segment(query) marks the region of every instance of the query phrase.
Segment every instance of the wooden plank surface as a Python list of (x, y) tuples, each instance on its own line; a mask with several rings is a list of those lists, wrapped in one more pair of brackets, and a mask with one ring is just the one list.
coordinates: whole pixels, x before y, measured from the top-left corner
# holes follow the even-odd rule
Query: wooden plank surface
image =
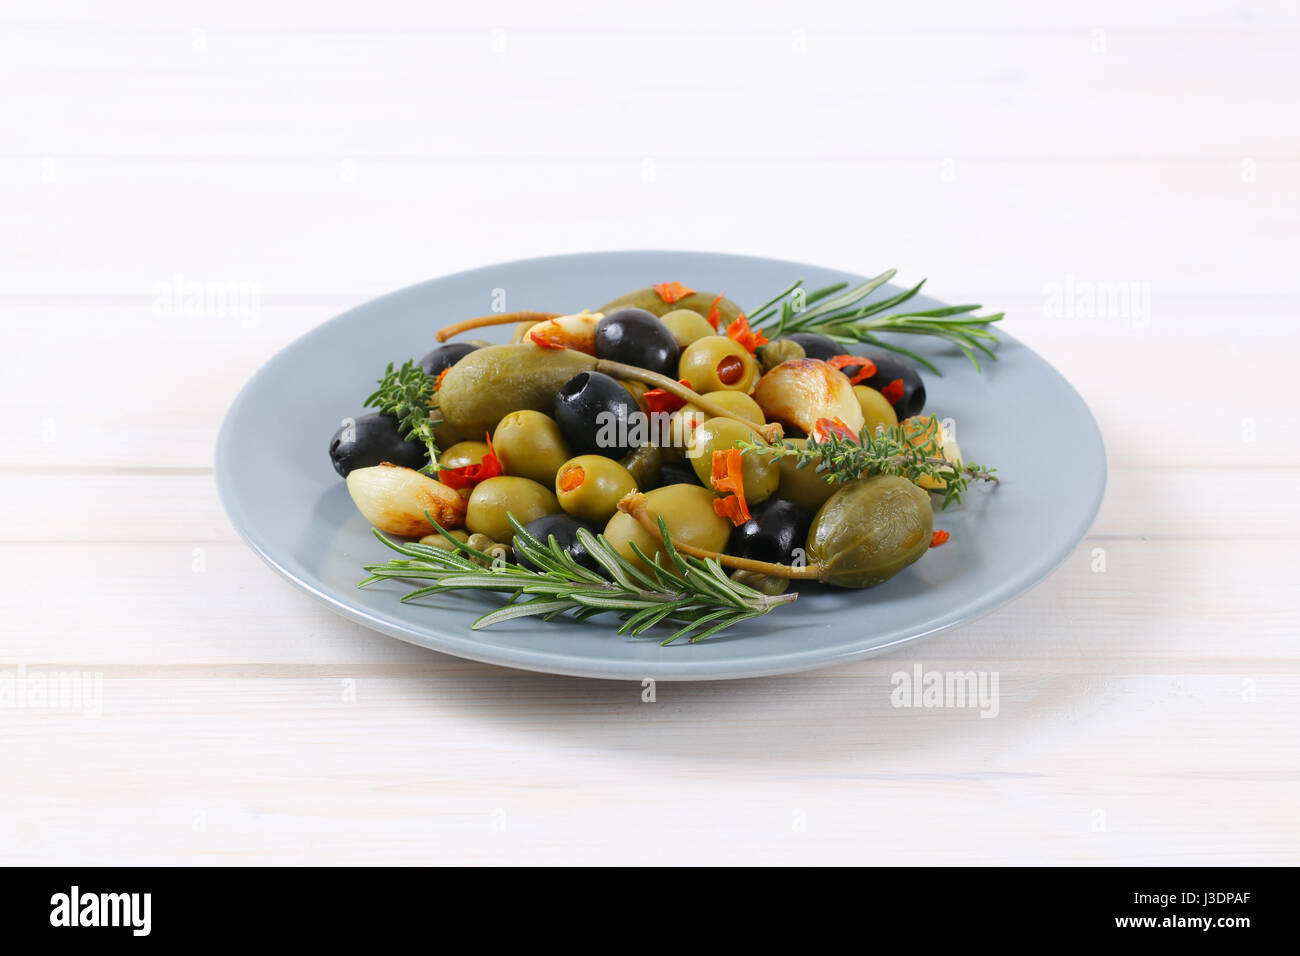
[[(1300, 840), (1300, 686), (1296, 405), (1300, 296), (1293, 265), (1300, 238), (1300, 17), (1294, 2), (860, 5), (660, 4), (653, 13), (603, 4), (260, 3), (173, 5), (137, 0), (104, 7), (57, 0), (0, 12), (0, 368), (3, 615), (0, 675), (86, 675), (79, 704), (0, 706), (0, 861), (19, 863), (1294, 863)], [(1044, 585), (987, 618), (885, 657), (786, 678), (660, 686), (649, 704), (638, 685), (518, 673), (425, 652), (339, 619), (270, 573), (239, 540), (217, 503), (210, 465), (216, 429), (236, 390), (271, 354), (320, 322), (379, 293), (450, 271), (523, 256), (612, 248), (692, 248), (769, 255), (865, 272), (893, 265), (941, 299), (984, 302), (1078, 387), (1103, 428), (1111, 467), (1106, 502), (1088, 538)], [(893, 707), (894, 675), (914, 668), (998, 675), (999, 712)], [(1147, 307), (1140, 315), (1057, 309), (1063, 287), (1130, 283)], [(174, 293), (194, 286), (227, 296), (186, 306)]]

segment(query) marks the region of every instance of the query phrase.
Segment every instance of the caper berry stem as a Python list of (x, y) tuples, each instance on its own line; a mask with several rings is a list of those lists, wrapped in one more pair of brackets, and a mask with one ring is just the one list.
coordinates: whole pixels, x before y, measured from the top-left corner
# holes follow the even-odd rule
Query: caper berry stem
[(524, 322), (539, 322), (561, 317), (566, 313), (555, 313), (531, 311), (520, 311), (507, 313), (498, 313), (466, 319), (447, 326), (439, 330), (434, 337), (441, 343), (463, 332), (483, 327)]
[[(715, 560), (723, 566), (738, 570), (748, 571), (795, 580), (819, 580), (822, 568), (818, 563), (799, 567), (738, 557), (715, 551), (699, 548), (673, 540), (673, 547), (681, 553), (692, 557)], [(618, 504), (619, 510), (630, 515), (648, 532), (657, 537), (661, 533), (658, 525), (648, 512), (645, 494), (632, 492), (622, 498)]]
[(596, 370), (612, 377), (637, 381), (662, 389), (695, 406), (713, 417), (721, 417), (736, 421), (745, 426), (769, 443), (783, 436), (783, 428), (779, 422), (764, 424), (753, 422), (677, 381), (658, 373), (635, 366), (601, 359), (595, 363)]

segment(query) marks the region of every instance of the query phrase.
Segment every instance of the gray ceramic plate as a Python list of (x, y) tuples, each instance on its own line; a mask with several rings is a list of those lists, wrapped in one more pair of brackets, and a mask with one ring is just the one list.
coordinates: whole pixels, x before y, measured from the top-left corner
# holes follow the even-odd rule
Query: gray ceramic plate
[(1088, 530), (1102, 499), (1107, 469), (1098, 427), (1077, 392), (1042, 359), (1001, 330), (1000, 360), (978, 374), (964, 357), (942, 343), (908, 335), (906, 344), (934, 361), (944, 376), (927, 375), (928, 412), (955, 419), (961, 449), (974, 460), (997, 467), (1004, 481), (995, 490), (973, 487), (964, 505), (938, 515), (935, 524), (951, 532), (951, 540), (884, 585), (867, 591), (809, 589), (793, 604), (695, 645), (658, 646), (665, 633), (633, 639), (615, 635), (610, 615), (583, 622), (522, 620), (474, 633), (468, 624), (493, 604), (490, 596), (441, 595), (411, 606), (399, 604), (397, 583), (358, 589), (362, 564), (386, 560), (391, 553), (373, 538), (327, 458), (328, 439), (345, 417), (356, 415), (387, 362), (420, 356), (435, 345), (434, 331), (445, 323), (489, 311), (503, 289), (508, 308), (559, 311), (593, 307), (629, 289), (670, 280), (721, 292), (743, 305), (756, 305), (799, 277), (811, 288), (862, 277), (791, 262), (703, 253), (625, 252), (551, 257), (497, 265), (426, 282), (371, 301), (318, 327), (273, 357), (238, 394), (223, 424), (216, 450), (216, 476), (223, 502), (236, 528), (255, 551), (288, 580), (346, 617), (386, 634), (459, 657), (530, 670), (599, 678), (688, 680), (737, 678), (792, 672), (870, 656), (978, 618), (1013, 599), (1046, 577), (1070, 554)]

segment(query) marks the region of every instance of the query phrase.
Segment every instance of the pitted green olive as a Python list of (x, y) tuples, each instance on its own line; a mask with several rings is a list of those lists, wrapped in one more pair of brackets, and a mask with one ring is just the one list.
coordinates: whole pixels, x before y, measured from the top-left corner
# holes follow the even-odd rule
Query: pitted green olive
[(688, 380), (695, 391), (704, 393), (722, 390), (732, 390), (749, 393), (757, 381), (761, 370), (757, 361), (742, 345), (731, 339), (720, 336), (712, 336), (696, 340), (683, 350), (678, 368), (678, 378)]
[[(795, 457), (781, 457), (778, 464), (780, 479), (777, 492), (778, 497), (792, 501), (809, 512), (817, 511), (837, 490), (837, 486), (826, 481), (823, 474), (816, 470), (816, 462), (811, 462), (803, 468), (797, 468)], [(806, 447), (806, 439), (787, 439), (787, 441), (801, 448)]]
[[(728, 520), (716, 514), (712, 506), (717, 496), (699, 485), (673, 484), (646, 493), (646, 509), (655, 522), (661, 516), (665, 519), (672, 541), (712, 551), (720, 551), (726, 546), (732, 526)], [(634, 541), (644, 554), (652, 560), (661, 553), (662, 541), (658, 533), (652, 536), (633, 516), (619, 511), (609, 521), (604, 530), (605, 537), (621, 555), (644, 570), (650, 570), (631, 548)], [(660, 559), (661, 564), (668, 560), (666, 556)]]
[(531, 479), (549, 488), (554, 482), (557, 470), (571, 455), (555, 421), (549, 416), (539, 411), (525, 409), (507, 414), (497, 426), (493, 436), (493, 446), (505, 474)]
[(637, 484), (631, 473), (615, 460), (598, 455), (582, 455), (567, 461), (559, 468), (555, 480), (556, 497), (564, 511), (576, 518), (592, 523), (606, 523), (617, 510), (618, 501), (630, 492), (637, 490)]
[[(735, 450), (737, 441), (756, 441), (751, 431), (732, 419), (712, 418), (702, 423), (695, 431), (687, 451), (687, 458), (703, 485), (709, 486), (712, 472), (713, 452)], [(768, 456), (754, 453), (742, 454), (742, 472), (746, 502), (752, 506), (768, 498), (777, 488), (780, 476), (777, 462)]]
[(504, 416), (521, 409), (544, 411), (552, 408), (556, 394), (564, 384), (580, 372), (593, 370), (596, 359), (579, 351), (542, 348), (529, 343), (483, 347), (463, 357), (447, 373), (438, 392), (439, 411), (443, 418), (466, 435), (474, 436), (492, 431)]
[(478, 483), (469, 499), (465, 525), (470, 532), (484, 534), (498, 542), (509, 544), (513, 540), (514, 532), (506, 516), (511, 514), (522, 525), (545, 515), (559, 513), (561, 509), (553, 493), (547, 488), (527, 478), (507, 476), (498, 476)]
[(895, 476), (878, 476), (848, 482), (832, 495), (814, 517), (808, 536), (807, 549), (809, 562), (820, 566), (820, 580), (843, 587), (864, 588), (880, 584), (920, 558), (929, 547), (933, 529), (933, 510), (927, 493), (905, 479)]
[(662, 320), (673, 336), (679, 347), (683, 349), (695, 341), (704, 337), (717, 335), (716, 331), (709, 323), (703, 315), (690, 309), (676, 309), (663, 315)]

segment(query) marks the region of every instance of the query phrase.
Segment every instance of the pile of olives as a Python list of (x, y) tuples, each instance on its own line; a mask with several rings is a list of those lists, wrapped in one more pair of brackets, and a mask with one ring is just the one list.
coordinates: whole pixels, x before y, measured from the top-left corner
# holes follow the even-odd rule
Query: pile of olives
[[(862, 367), (844, 364), (845, 347), (817, 334), (800, 333), (751, 349), (726, 335), (727, 323), (740, 314), (734, 302), (701, 292), (666, 303), (653, 288), (620, 297), (593, 313), (558, 319), (568, 338), (560, 348), (529, 334), (541, 325), (521, 326), (512, 345), (444, 344), (419, 362), (425, 374), (438, 377), (439, 471), (407, 482), (403, 492), (411, 503), (392, 524), (407, 533), (421, 522), (418, 501), (437, 500), (440, 514), (462, 514), (463, 533), (475, 540), (508, 547), (514, 537), (509, 515), (544, 542), (549, 536), (585, 566), (599, 568), (577, 541), (581, 527), (602, 534), (632, 564), (643, 564), (632, 545), (653, 559), (663, 543), (646, 525), (663, 517), (675, 544), (777, 567), (813, 563), (824, 580), (856, 588), (880, 583), (919, 558), (929, 543), (932, 507), (925, 491), (902, 479), (864, 478), (835, 486), (810, 466), (797, 468), (794, 459), (744, 453), (738, 474), (748, 515), (732, 520), (714, 488), (716, 454), (756, 440), (755, 429), (777, 423), (795, 443), (805, 443), (808, 423), (826, 417), (868, 427), (891, 426), (922, 411), (925, 386), (916, 369), (889, 353), (866, 353), (876, 372), (851, 383)], [(330, 458), (371, 521), (387, 531), (368, 473), (387, 463), (416, 471), (428, 464), (423, 444), (404, 440), (393, 418), (371, 413), (346, 424), (331, 440)], [(690, 400), (664, 401), (663, 378), (688, 385)], [(640, 491), (645, 506), (639, 518), (619, 505)], [(434, 480), (450, 471), (464, 481)]]

